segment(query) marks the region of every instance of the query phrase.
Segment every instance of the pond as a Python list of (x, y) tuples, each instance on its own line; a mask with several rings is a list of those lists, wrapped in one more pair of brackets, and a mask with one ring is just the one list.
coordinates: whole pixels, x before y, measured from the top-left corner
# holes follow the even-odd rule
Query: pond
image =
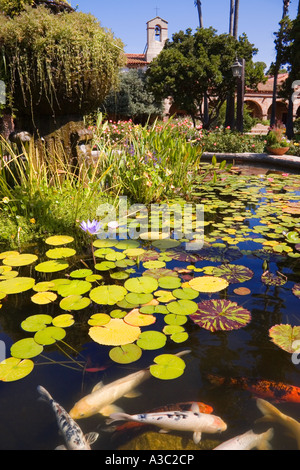
[[(300, 369), (295, 341), (300, 339), (300, 266), (300, 175), (265, 170), (260, 174), (250, 171), (226, 174), (214, 185), (204, 184), (190, 196), (194, 203), (204, 204), (204, 247), (195, 251), (187, 251), (185, 240), (94, 240), (95, 268), (89, 245), (76, 254), (72, 239), (47, 239), (43, 246), (29, 247), (19, 254), (6, 252), (1, 254), (0, 279), (1, 306), (0, 313), (0, 340), (7, 358), (16, 356), (31, 363), (31, 369), (20, 380), (0, 381), (1, 399), (0, 449), (5, 450), (51, 450), (64, 443), (58, 432), (55, 416), (50, 406), (38, 400), (37, 386), (42, 385), (68, 412), (100, 382), (107, 384), (152, 365), (157, 357), (167, 353), (169, 361), (179, 352), (190, 351), (181, 358), (182, 370), (173, 370), (170, 364), (149, 375), (131, 398), (122, 396), (115, 404), (129, 414), (138, 414), (168, 405), (190, 402), (202, 402), (228, 425), (223, 433), (203, 434), (199, 445), (194, 443), (192, 432), (158, 433), (159, 428), (134, 427), (120, 422), (113, 427), (107, 424), (107, 417), (97, 414), (77, 420), (84, 433), (97, 432), (100, 436), (92, 446), (92, 450), (139, 449), (212, 449), (222, 442), (252, 429), (260, 433), (272, 427), (275, 433), (270, 443), (274, 449), (298, 449), (295, 437), (289, 437), (281, 423), (256, 423), (262, 416), (255, 398), (259, 396), (273, 404), (284, 414), (300, 421), (298, 389), (300, 385)], [(121, 355), (118, 346), (122, 341), (135, 347)], [(30, 352), (19, 347), (21, 340), (30, 338)], [(52, 344), (44, 329), (56, 327)], [(116, 320), (117, 329), (108, 331), (112, 320)], [(124, 324), (130, 324), (133, 330), (123, 329)], [(288, 393), (289, 386), (293, 386), (294, 396)], [(32, 341), (39, 345), (34, 353)], [(131, 319), (123, 319), (134, 310)], [(283, 393), (280, 389), (282, 382), (286, 387)], [(110, 292), (107, 286), (118, 287)]]

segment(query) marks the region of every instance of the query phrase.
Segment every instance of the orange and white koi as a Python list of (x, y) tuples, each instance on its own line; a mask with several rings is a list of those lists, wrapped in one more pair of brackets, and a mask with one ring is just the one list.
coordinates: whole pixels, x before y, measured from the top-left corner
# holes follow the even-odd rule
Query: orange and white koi
[(300, 387), (280, 382), (266, 380), (241, 377), (233, 378), (228, 378), (212, 375), (208, 375), (209, 381), (215, 385), (227, 385), (231, 387), (236, 387), (248, 391), (258, 398), (266, 398), (276, 402), (289, 402), (300, 403)]
[(43, 400), (49, 402), (55, 414), (57, 422), (59, 429), (62, 434), (65, 441), (65, 446), (58, 446), (55, 450), (91, 450), (90, 445), (94, 443), (98, 438), (99, 434), (94, 432), (84, 435), (81, 429), (78, 425), (69, 415), (62, 406), (57, 403), (52, 397), (48, 391), (42, 386), (38, 386), (37, 389)]
[(108, 424), (116, 421), (125, 420), (154, 425), (160, 428), (160, 432), (179, 431), (193, 432), (193, 439), (195, 444), (199, 443), (203, 433), (215, 433), (224, 431), (228, 428), (226, 424), (220, 417), (210, 414), (200, 413), (197, 403), (192, 404), (191, 411), (173, 411), (153, 413), (147, 413), (132, 415), (124, 413), (115, 413), (111, 415)]

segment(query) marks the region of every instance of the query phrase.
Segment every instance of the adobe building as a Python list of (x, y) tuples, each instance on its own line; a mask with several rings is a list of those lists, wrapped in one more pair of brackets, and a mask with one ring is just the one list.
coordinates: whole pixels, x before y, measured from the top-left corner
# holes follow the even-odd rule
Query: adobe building
[[(157, 15), (156, 17), (147, 22), (147, 43), (143, 54), (138, 54), (134, 53), (126, 54), (127, 60), (126, 70), (141, 68), (145, 70), (151, 61), (161, 52), (168, 37), (168, 22)], [(263, 120), (269, 120), (271, 116), (273, 95), (273, 88), (274, 78), (269, 76), (266, 82), (258, 85), (257, 90), (246, 89), (244, 101), (253, 117)], [(288, 108), (288, 102), (278, 97), (276, 107), (276, 120), (286, 123)], [(294, 90), (293, 111), (294, 119), (300, 116), (300, 79), (299, 84)], [(186, 113), (177, 109), (171, 98), (165, 100), (165, 117), (170, 116), (175, 112), (182, 115)], [(278, 82), (277, 89), (279, 90), (281, 85), (286, 79), (288, 75), (286, 72), (278, 75)]]

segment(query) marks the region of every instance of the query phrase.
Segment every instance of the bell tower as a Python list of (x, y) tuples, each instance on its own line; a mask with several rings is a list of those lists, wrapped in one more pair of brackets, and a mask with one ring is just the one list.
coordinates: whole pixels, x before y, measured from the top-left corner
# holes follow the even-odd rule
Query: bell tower
[(147, 22), (147, 40), (146, 57), (146, 61), (150, 62), (160, 53), (163, 48), (165, 43), (168, 38), (168, 22), (164, 20), (158, 16)]

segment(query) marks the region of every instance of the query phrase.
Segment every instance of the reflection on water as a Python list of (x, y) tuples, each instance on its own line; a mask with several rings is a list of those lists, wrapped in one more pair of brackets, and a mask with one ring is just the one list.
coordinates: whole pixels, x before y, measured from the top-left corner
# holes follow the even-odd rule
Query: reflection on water
[[(231, 262), (250, 268), (254, 273), (253, 278), (242, 285), (250, 289), (251, 295), (240, 296), (234, 293), (237, 284), (230, 284), (225, 292), (214, 294), (199, 294), (197, 302), (214, 298), (228, 298), (251, 311), (252, 320), (246, 327), (236, 330), (211, 332), (200, 328), (189, 319), (185, 327), (189, 335), (188, 340), (181, 344), (169, 341), (163, 351), (173, 353), (189, 348), (192, 352), (185, 357), (186, 367), (185, 373), (177, 379), (170, 381), (152, 378), (139, 386), (140, 395), (133, 398), (121, 398), (116, 404), (130, 414), (141, 413), (167, 404), (194, 401), (201, 401), (213, 407), (213, 412), (227, 423), (227, 430), (220, 435), (203, 435), (201, 440), (213, 440), (215, 445), (251, 429), (259, 431), (269, 429), (269, 425), (255, 422), (261, 415), (251, 390), (232, 386), (230, 379), (236, 377), (261, 379), (289, 384), (300, 387), (300, 365), (292, 364), (291, 355), (271, 342), (268, 333), (269, 328), (277, 324), (299, 325), (299, 300), (292, 292), (292, 288), (299, 280), (299, 258), (275, 255), (270, 261), (269, 267), (273, 272), (277, 270), (287, 276), (287, 283), (280, 287), (264, 285), (261, 281), (263, 270), (264, 256), (253, 255), (262, 246), (250, 240), (238, 244), (242, 251), (239, 259)], [(50, 407), (38, 401), (37, 385), (43, 385), (68, 412), (78, 400), (90, 392), (97, 382), (103, 381), (105, 384), (148, 366), (160, 351), (145, 351), (139, 360), (129, 365), (117, 365), (110, 360), (107, 348), (93, 342), (88, 335), (88, 320), (93, 313), (108, 312), (114, 308), (93, 306), (74, 313), (76, 324), (67, 331), (66, 342), (47, 347), (44, 353), (36, 358), (34, 371), (21, 381), (6, 383), (0, 382), (1, 402), (0, 449), (53, 449), (63, 443), (58, 433), (55, 417)], [(5, 342), (8, 356), (10, 347), (16, 341), (27, 336), (19, 325), (26, 317), (39, 313), (55, 316), (61, 313), (57, 303), (41, 306), (31, 303), (29, 292), (21, 295), (11, 295), (5, 299), (0, 313), (1, 327), (0, 339)], [(98, 415), (78, 421), (84, 432), (97, 431), (101, 435), (91, 448), (108, 450), (117, 448), (131, 439), (131, 434), (119, 436), (108, 432), (105, 417)], [(297, 449), (296, 440), (287, 436), (282, 426), (272, 423), (275, 433), (272, 444), (275, 449)], [(282, 412), (300, 421), (299, 403), (283, 402), (275, 404)], [(198, 261), (194, 267), (220, 266), (220, 259)], [(168, 268), (186, 267), (188, 263), (174, 260), (168, 263)], [(215, 375), (226, 379), (223, 384), (212, 383), (209, 375)], [(156, 327), (160, 332), (164, 324), (163, 315), (158, 314)], [(218, 224), (220, 214), (208, 214)], [(247, 223), (250, 228), (258, 223), (254, 219)], [(216, 227), (211, 225), (208, 231), (209, 237)], [(137, 275), (141, 275), (144, 268), (140, 265)], [(249, 210), (252, 206), (249, 200), (245, 208)], [(258, 201), (253, 201), (254, 209)]]

